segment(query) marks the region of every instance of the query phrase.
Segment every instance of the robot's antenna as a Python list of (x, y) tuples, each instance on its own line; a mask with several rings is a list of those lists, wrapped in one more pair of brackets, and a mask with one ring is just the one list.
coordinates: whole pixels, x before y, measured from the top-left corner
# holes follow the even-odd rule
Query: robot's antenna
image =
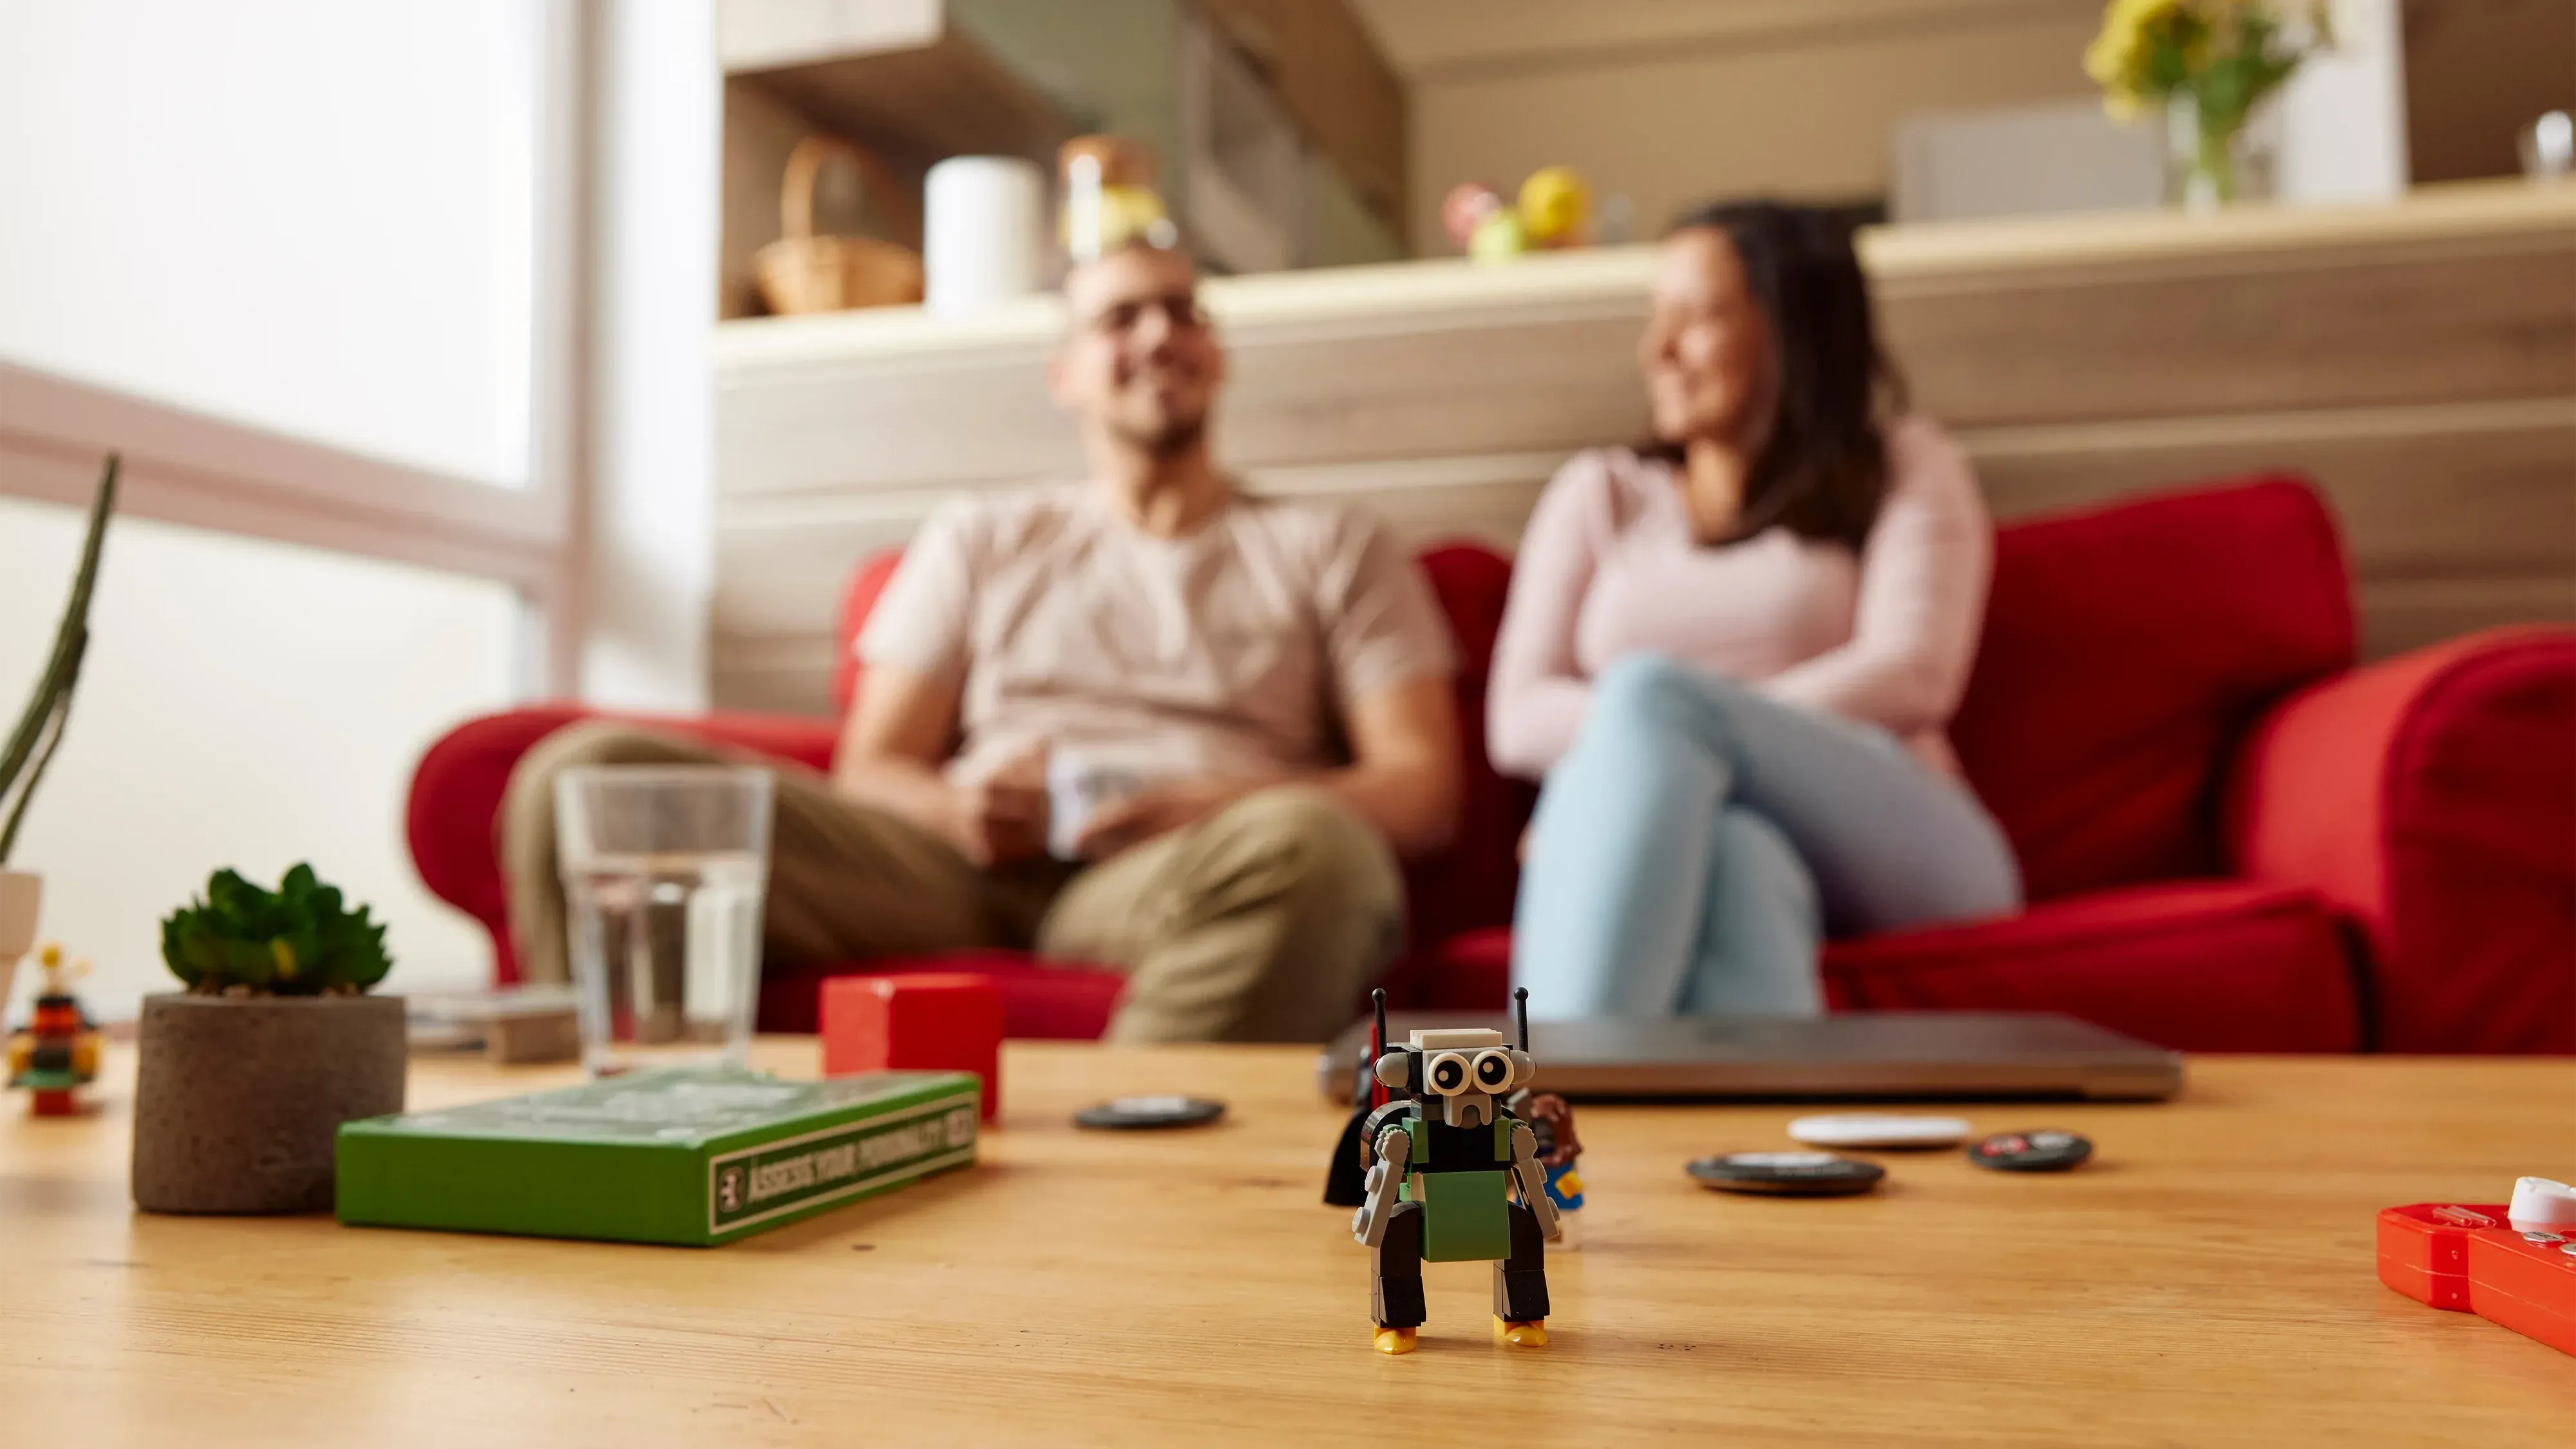
[(1529, 1052), (1529, 1025), (1527, 1009), (1528, 989), (1524, 986), (1515, 989), (1514, 993), (1518, 1012), (1519, 1048), (1524, 1053)]
[(1364, 1101), (1368, 1109), (1383, 1106), (1389, 1097), (1389, 1088), (1375, 1076), (1374, 1064), (1386, 1050), (1386, 1029), (1383, 989), (1377, 989), (1372, 992), (1375, 1009), (1375, 1020), (1368, 1054), (1363, 1064)]

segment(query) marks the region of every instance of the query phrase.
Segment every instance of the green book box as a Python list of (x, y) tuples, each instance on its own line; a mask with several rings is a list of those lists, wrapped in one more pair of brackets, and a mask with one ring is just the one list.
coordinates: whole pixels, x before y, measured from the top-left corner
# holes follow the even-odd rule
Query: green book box
[(739, 1068), (649, 1070), (532, 1095), (346, 1123), (337, 1140), (337, 1215), (343, 1223), (701, 1246), (721, 1245), (973, 1162), (976, 1149), (980, 1086), (973, 1074), (954, 1072), (884, 1072), (812, 1082), (782, 1080)]

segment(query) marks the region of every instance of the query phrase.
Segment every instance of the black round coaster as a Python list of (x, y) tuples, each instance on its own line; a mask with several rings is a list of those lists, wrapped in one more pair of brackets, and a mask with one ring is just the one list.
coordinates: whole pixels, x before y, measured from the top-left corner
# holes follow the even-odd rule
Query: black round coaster
[(1995, 1170), (2023, 1172), (2066, 1171), (2082, 1164), (2092, 1155), (2093, 1144), (2085, 1137), (2058, 1129), (2037, 1129), (2028, 1131), (1994, 1134), (1968, 1146), (1965, 1153), (1972, 1164)]
[(1226, 1111), (1224, 1103), (1215, 1100), (1174, 1095), (1153, 1095), (1118, 1098), (1077, 1111), (1074, 1120), (1079, 1127), (1106, 1130), (1137, 1130), (1197, 1126), (1217, 1121)]
[(1887, 1175), (1879, 1164), (1822, 1152), (1802, 1151), (1759, 1151), (1698, 1158), (1686, 1164), (1686, 1172), (1706, 1186), (1720, 1190), (1778, 1195), (1811, 1196), (1854, 1194), (1872, 1189)]

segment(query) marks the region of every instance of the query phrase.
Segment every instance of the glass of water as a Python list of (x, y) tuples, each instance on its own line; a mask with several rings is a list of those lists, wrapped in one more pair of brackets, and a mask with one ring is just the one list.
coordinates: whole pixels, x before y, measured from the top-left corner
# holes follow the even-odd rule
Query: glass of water
[(759, 768), (719, 766), (600, 766), (566, 769), (556, 780), (558, 850), (585, 1068), (596, 1078), (644, 1066), (717, 1061), (745, 1065), (755, 1012), (771, 817), (772, 777)]

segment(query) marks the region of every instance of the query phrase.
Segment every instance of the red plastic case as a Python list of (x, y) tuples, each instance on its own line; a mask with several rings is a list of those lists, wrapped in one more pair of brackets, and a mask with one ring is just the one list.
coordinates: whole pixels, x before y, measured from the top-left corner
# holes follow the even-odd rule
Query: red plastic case
[(2435, 1307), (2469, 1312), (2576, 1356), (2576, 1252), (2576, 1234), (2513, 1229), (2503, 1204), (2418, 1204), (2382, 1210), (2377, 1221), (2377, 1263), (2379, 1279), (2390, 1288)]

